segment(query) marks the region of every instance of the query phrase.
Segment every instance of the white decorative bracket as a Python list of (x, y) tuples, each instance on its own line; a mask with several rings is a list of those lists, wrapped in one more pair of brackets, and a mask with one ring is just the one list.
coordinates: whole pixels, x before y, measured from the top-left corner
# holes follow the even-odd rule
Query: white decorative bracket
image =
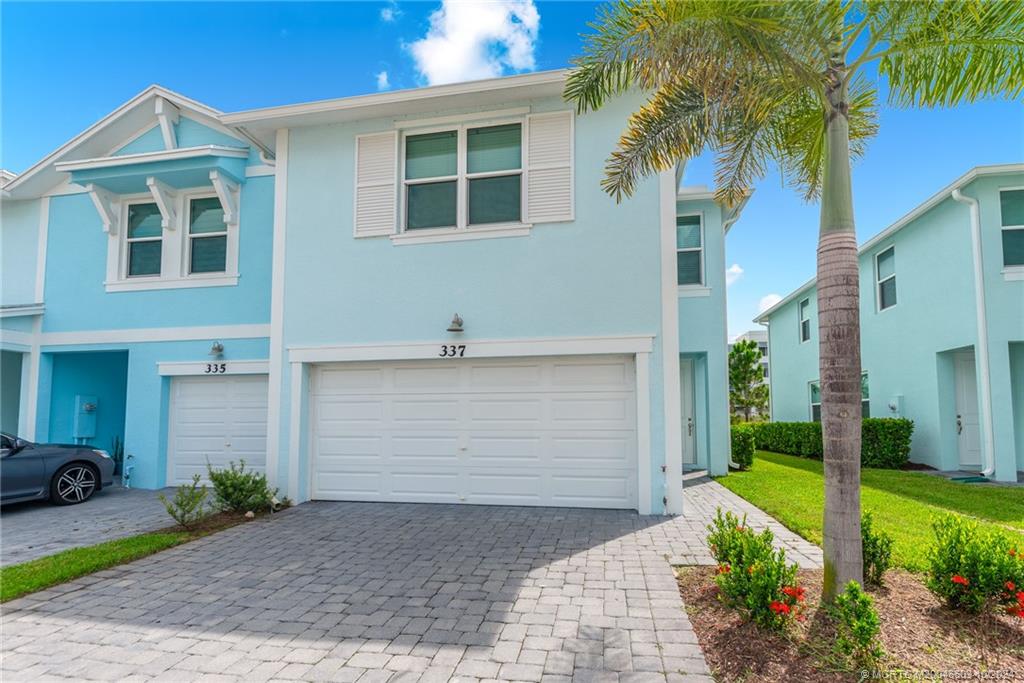
[(155, 111), (160, 127), (164, 144), (166, 150), (177, 149), (177, 144), (176, 135), (174, 126), (179, 120), (179, 109), (174, 105), (162, 97), (158, 97), (155, 102)]
[(147, 177), (146, 183), (160, 211), (162, 219), (161, 224), (163, 229), (173, 230), (177, 224), (176, 201), (177, 195), (176, 191), (154, 177)]
[(237, 195), (239, 187), (237, 183), (225, 177), (219, 171), (210, 171), (210, 178), (224, 211), (224, 219), (226, 224), (230, 226), (237, 226), (238, 222), (238, 216)]
[(103, 232), (113, 235), (117, 233), (119, 218), (119, 209), (120, 205), (117, 196), (110, 192), (92, 184), (88, 184), (85, 188), (89, 194), (100, 217), (103, 223)]

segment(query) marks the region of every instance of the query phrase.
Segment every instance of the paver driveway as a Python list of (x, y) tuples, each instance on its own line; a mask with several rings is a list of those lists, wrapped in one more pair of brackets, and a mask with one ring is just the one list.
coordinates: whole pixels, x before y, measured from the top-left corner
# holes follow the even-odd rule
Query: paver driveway
[[(102, 489), (85, 503), (69, 506), (55, 506), (42, 501), (7, 505), (0, 509), (0, 565), (19, 563), (75, 547), (86, 546), (174, 525), (158, 497), (159, 491), (135, 489), (124, 489), (119, 486)], [(173, 489), (165, 489), (169, 496), (173, 493)]]
[(687, 501), (693, 517), (643, 517), (624, 511), (396, 504), (308, 503), (269, 519), (249, 523), (125, 566), (8, 603), (2, 618), (2, 675), (5, 682), (58, 678), (129, 680), (423, 680), (711, 680), (679, 596), (668, 558), (711, 561), (696, 554), (709, 508), (739, 501), (717, 484), (703, 479), (688, 486)]

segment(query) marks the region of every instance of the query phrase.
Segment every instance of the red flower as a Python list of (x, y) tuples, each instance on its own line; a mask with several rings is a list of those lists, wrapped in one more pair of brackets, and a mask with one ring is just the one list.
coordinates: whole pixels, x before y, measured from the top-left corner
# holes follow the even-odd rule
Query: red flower
[(783, 593), (799, 602), (805, 601), (805, 588), (798, 586), (787, 586), (782, 588)]
[(748, 574), (752, 575), (754, 572), (754, 567), (752, 564), (749, 568), (748, 566)]
[(1011, 581), (1007, 581), (1005, 584), (1006, 589), (1012, 593), (1015, 589), (1015, 584)]
[(952, 582), (967, 587), (969, 584), (969, 580), (964, 577), (957, 574), (952, 576), (951, 580)]
[(718, 566), (717, 574), (730, 573), (731, 569), (730, 565), (726, 564), (722, 564)]
[(1024, 619), (1024, 607), (1017, 605), (1012, 605), (1006, 608), (1009, 615)]
[(1016, 556), (1017, 554), (1017, 552), (1015, 548), (1011, 548), (1009, 551), (1009, 555), (1012, 557)]
[(1024, 605), (1024, 591), (1023, 591), (1016, 593), (1016, 598), (1018, 602)]
[(790, 606), (783, 602), (777, 601), (772, 601), (769, 606), (770, 609), (777, 614), (784, 615), (789, 615), (791, 610)]

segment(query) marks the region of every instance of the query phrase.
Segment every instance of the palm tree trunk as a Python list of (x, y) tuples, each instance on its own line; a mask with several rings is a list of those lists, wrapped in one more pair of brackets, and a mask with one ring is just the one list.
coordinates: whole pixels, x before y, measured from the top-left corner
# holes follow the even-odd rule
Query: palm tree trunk
[(824, 598), (829, 601), (851, 580), (862, 582), (862, 553), (860, 523), (861, 378), (858, 258), (852, 200), (848, 117), (848, 92), (844, 81), (845, 67), (840, 63), (832, 71), (834, 85), (827, 92), (828, 106), (817, 269), (821, 416), (824, 456), (825, 494), (824, 527)]

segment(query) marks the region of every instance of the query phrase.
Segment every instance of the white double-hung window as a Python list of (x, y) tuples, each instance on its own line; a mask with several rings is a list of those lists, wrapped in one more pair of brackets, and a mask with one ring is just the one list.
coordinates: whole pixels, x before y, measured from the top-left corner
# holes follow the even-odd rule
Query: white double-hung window
[(877, 305), (879, 312), (896, 305), (897, 301), (896, 278), (896, 260), (894, 247), (890, 247), (875, 255), (876, 270), (876, 287)]
[(1000, 191), (1001, 232), (1004, 272), (1019, 275), (1024, 272), (1024, 188), (1015, 188)]
[(163, 231), (161, 213), (156, 203), (145, 202), (127, 204), (127, 227), (125, 237), (125, 278), (161, 276)]
[(406, 135), (404, 139), (404, 230), (409, 231), (437, 228), (462, 229), (473, 226), (521, 223), (523, 214), (522, 181), (523, 158), (522, 126), (519, 122), (497, 125), (473, 127), (464, 126), (448, 130)]
[(218, 197), (202, 197), (189, 199), (188, 252), (188, 274), (209, 273), (225, 273), (227, 266), (228, 227), (224, 219), (224, 212)]
[(574, 118), (571, 110), (530, 114), (517, 109), (501, 112), (477, 113), (420, 122), (397, 121), (394, 130), (356, 136), (353, 230), (355, 238), (389, 237), (397, 244), (499, 237), (526, 236), (536, 224), (565, 222), (574, 220)]
[(799, 329), (799, 339), (801, 343), (805, 342), (810, 340), (811, 333), (810, 306), (810, 300), (808, 298), (800, 301), (798, 305)]

